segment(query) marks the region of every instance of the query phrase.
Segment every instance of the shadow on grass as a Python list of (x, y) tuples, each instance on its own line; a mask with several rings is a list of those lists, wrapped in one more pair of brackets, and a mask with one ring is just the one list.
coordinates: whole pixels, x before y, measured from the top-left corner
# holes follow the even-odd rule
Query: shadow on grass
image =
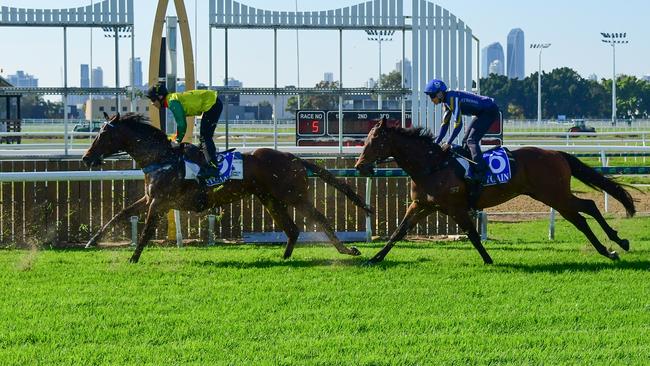
[[(251, 268), (258, 269), (284, 267), (291, 268), (330, 267), (365, 267), (367, 258), (360, 258), (332, 259), (295, 259), (283, 260), (265, 259), (252, 262), (234, 261), (216, 261), (212, 260), (198, 261), (191, 261), (192, 265), (203, 267), (230, 268), (249, 269)], [(371, 268), (383, 268), (381, 269), (391, 268), (423, 261), (421, 259), (417, 261), (386, 261), (369, 267)]]
[(494, 264), (495, 267), (508, 269), (530, 273), (538, 273), (542, 272), (553, 273), (576, 272), (596, 272), (615, 269), (621, 270), (629, 270), (650, 271), (650, 261), (645, 260), (639, 261), (630, 261), (622, 260), (615, 262), (609, 262), (605, 260), (599, 263), (570, 262), (556, 263), (526, 264), (515, 263), (503, 264)]

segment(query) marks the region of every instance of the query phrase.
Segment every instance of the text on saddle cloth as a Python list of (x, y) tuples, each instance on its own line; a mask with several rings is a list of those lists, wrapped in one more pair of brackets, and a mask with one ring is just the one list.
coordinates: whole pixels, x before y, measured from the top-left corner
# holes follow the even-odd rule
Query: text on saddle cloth
[[(493, 149), (483, 153), (482, 156), (486, 164), (490, 168), (490, 172), (486, 176), (483, 183), (486, 186), (508, 183), (512, 177), (512, 174), (510, 162), (508, 155), (505, 149), (501, 147)], [(465, 171), (465, 177), (469, 179), (473, 176), (470, 170), (470, 163), (465, 159), (457, 157), (456, 159)]]

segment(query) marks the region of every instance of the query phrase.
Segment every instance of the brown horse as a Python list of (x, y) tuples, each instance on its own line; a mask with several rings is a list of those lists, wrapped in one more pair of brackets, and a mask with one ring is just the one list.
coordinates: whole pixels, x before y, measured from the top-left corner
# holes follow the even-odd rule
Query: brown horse
[[(119, 114), (106, 122), (82, 159), (89, 168), (101, 164), (103, 158), (121, 152), (127, 152), (145, 172), (145, 195), (115, 216), (90, 239), (86, 247), (94, 246), (112, 223), (126, 218), (141, 210), (147, 210), (144, 228), (130, 261), (137, 262), (144, 247), (153, 235), (156, 223), (170, 209), (186, 210), (199, 212), (212, 207), (218, 207), (252, 194), (260, 200), (275, 222), (287, 235), (287, 244), (283, 258), (290, 258), (300, 231), (289, 213), (290, 206), (297, 209), (304, 217), (320, 226), (340, 253), (357, 256), (361, 253), (354, 247), (347, 248), (336, 237), (333, 229), (324, 216), (309, 202), (307, 170), (345, 194), (353, 203), (368, 213), (372, 211), (349, 185), (339, 180), (326, 170), (291, 154), (264, 148), (242, 154), (244, 171), (243, 180), (229, 180), (219, 186), (208, 189), (194, 180), (185, 180), (183, 170), (183, 153), (180, 148), (173, 148), (165, 134), (148, 123), (142, 115), (128, 114), (120, 118)], [(202, 155), (196, 145), (182, 144), (186, 156), (190, 156), (198, 162)]]
[[(385, 246), (369, 262), (374, 263), (382, 261), (394, 244), (405, 236), (408, 230), (421, 219), (438, 210), (453, 218), (462, 230), (466, 231), (470, 240), (486, 264), (491, 264), (492, 260), (483, 246), (469, 213), (468, 194), (468, 185), (459, 173), (460, 164), (450, 154), (433, 141), (431, 133), (421, 128), (409, 129), (388, 127), (382, 120), (368, 134), (363, 151), (355, 166), (362, 175), (372, 175), (374, 163), (390, 157), (412, 178), (411, 189), (411, 203), (402, 221)], [(527, 195), (555, 209), (584, 234), (599, 253), (613, 260), (618, 259), (617, 253), (608, 251), (598, 240), (580, 212), (585, 213), (595, 218), (609, 238), (625, 250), (629, 250), (629, 240), (622, 239), (607, 223), (592, 200), (582, 199), (572, 194), (570, 186), (571, 176), (575, 177), (592, 188), (603, 190), (623, 204), (629, 217), (635, 214), (634, 203), (629, 193), (620, 185), (604, 176), (567, 153), (531, 147), (524, 147), (512, 152), (518, 168), (508, 183), (484, 187), (475, 207), (481, 209), (498, 205), (520, 195)]]

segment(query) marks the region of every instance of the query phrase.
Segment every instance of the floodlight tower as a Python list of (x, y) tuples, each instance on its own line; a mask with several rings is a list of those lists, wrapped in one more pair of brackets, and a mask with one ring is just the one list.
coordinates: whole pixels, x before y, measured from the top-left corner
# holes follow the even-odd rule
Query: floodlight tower
[(626, 33), (609, 33), (601, 32), (602, 37), (602, 42), (610, 44), (612, 46), (613, 56), (613, 66), (612, 89), (612, 124), (616, 124), (616, 83), (615, 60), (615, 50), (616, 44), (626, 44), (630, 42), (626, 38)]
[(538, 123), (541, 123), (541, 75), (542, 53), (543, 49), (550, 47), (551, 43), (544, 43), (540, 44), (531, 44), (529, 48), (535, 49), (539, 49), (539, 58), (538, 81), (538, 100), (537, 117)]
[[(394, 30), (366, 30), (368, 37), (367, 39), (371, 41), (377, 41), (379, 49), (379, 70), (378, 87), (381, 87), (381, 60), (382, 56), (381, 47), (382, 42), (387, 41), (392, 41), (392, 37), (395, 32)], [(381, 110), (382, 108), (382, 99), (381, 94), (378, 94), (378, 109)]]

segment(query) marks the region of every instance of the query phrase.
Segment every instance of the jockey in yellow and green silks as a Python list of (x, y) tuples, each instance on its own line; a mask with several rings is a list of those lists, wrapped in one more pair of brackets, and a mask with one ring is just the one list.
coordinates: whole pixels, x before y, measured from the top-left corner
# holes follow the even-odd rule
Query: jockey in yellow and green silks
[(173, 115), (177, 126), (175, 140), (178, 143), (182, 142), (187, 129), (186, 117), (201, 115), (200, 132), (200, 140), (207, 165), (217, 166), (216, 155), (216, 148), (213, 140), (213, 136), (221, 113), (223, 108), (223, 105), (216, 91), (208, 90), (194, 90), (183, 92), (169, 93), (163, 84), (158, 84), (148, 89), (147, 96), (157, 108), (169, 108)]

